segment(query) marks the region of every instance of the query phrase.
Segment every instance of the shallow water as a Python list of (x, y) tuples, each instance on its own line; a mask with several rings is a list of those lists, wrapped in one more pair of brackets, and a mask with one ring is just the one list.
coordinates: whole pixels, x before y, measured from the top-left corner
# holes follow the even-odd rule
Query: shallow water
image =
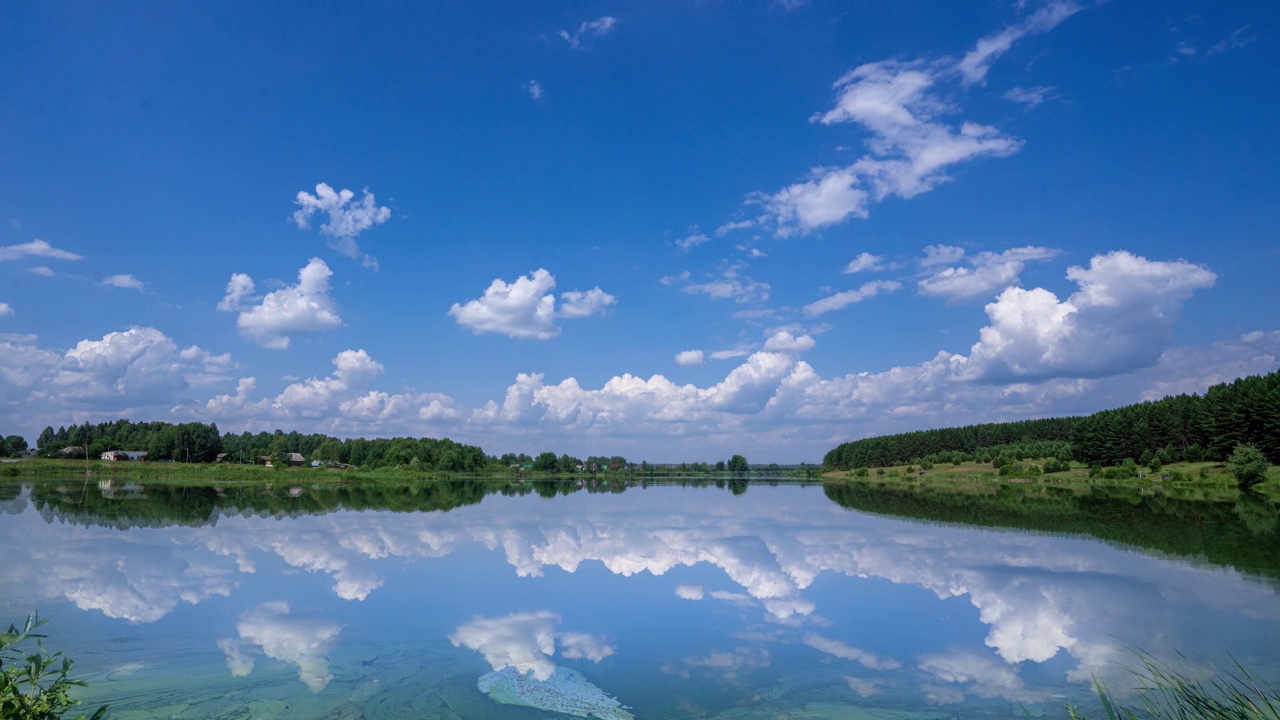
[[(611, 492), (495, 494), (466, 485), (343, 490), (305, 487), (245, 490), (74, 485), (7, 487), (0, 494), (0, 618), (18, 619), (35, 608), (50, 618), (48, 647), (66, 650), (90, 685), (85, 701), (111, 704), (114, 718), (530, 718), (555, 716), (537, 709), (497, 704), (475, 685), (489, 671), (511, 666), (536, 679), (570, 668), (641, 718), (926, 718), (1041, 715), (1065, 718), (1064, 704), (1094, 707), (1093, 676), (1124, 694), (1135, 648), (1209, 670), (1238, 660), (1269, 680), (1280, 675), (1280, 584), (1274, 576), (1210, 563), (1195, 556), (1069, 534), (978, 527), (901, 518), (841, 507), (818, 486), (637, 487)], [(1275, 544), (1274, 525), (1256, 534), (1257, 542)]]

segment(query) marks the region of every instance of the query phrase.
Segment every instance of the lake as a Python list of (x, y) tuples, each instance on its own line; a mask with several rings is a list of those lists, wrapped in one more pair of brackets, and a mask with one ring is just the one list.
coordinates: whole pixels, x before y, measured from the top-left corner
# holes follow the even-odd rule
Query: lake
[(512, 701), (615, 718), (907, 718), (1064, 716), (1067, 703), (1099, 716), (1092, 683), (1098, 677), (1123, 697), (1134, 683), (1135, 649), (1208, 673), (1239, 661), (1273, 683), (1280, 675), (1280, 546), (1275, 507), (1267, 502), (1118, 490), (974, 489), (958, 492), (752, 482), (628, 485), (443, 483), (363, 486), (186, 487), (69, 481), (61, 483), (0, 484), (0, 620), (15, 622), (36, 608), (47, 618), (48, 648), (66, 650), (90, 686), (82, 696), (90, 703), (111, 703), (113, 718), (517, 718), (566, 717)]

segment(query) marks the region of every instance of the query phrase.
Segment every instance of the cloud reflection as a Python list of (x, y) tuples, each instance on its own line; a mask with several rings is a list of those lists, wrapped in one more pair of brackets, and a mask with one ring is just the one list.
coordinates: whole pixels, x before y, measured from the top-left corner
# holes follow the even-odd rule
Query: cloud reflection
[(476, 617), (471, 622), (461, 625), (448, 638), (455, 647), (463, 646), (481, 652), (494, 671), (510, 667), (544, 682), (554, 674), (556, 666), (552, 660), (559, 642), (561, 656), (570, 659), (587, 659), (597, 663), (616, 652), (616, 648), (609, 645), (600, 637), (574, 632), (558, 633), (555, 628), (561, 621), (560, 616), (548, 610), (513, 613), (503, 617), (493, 618)]
[(243, 614), (237, 623), (238, 639), (220, 639), (216, 644), (224, 652), (229, 670), (235, 676), (246, 676), (253, 670), (254, 660), (251, 654), (255, 646), (266, 656), (298, 667), (299, 678), (314, 693), (324, 689), (332, 679), (328, 653), (341, 629), (339, 625), (326, 621), (293, 617), (288, 602), (273, 601), (265, 603)]

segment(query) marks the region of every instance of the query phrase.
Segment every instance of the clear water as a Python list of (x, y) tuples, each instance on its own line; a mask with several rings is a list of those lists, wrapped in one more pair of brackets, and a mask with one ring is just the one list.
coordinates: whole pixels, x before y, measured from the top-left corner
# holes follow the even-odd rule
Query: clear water
[(82, 695), (90, 703), (111, 703), (113, 718), (529, 718), (557, 716), (542, 710), (498, 704), (475, 687), (480, 676), (508, 664), (533, 676), (571, 668), (642, 718), (905, 718), (1065, 716), (1064, 704), (1094, 708), (1093, 677), (1124, 694), (1135, 647), (1207, 670), (1239, 660), (1266, 678), (1280, 678), (1280, 584), (1273, 577), (1083, 536), (972, 527), (863, 513), (837, 505), (818, 487), (752, 485), (741, 495), (713, 487), (656, 486), (609, 493), (486, 495), (480, 502), (442, 511), (401, 510), (316, 508), (313, 488), (275, 489), (270, 505), (228, 501), (228, 490), (166, 491), (167, 512), (154, 512), (157, 489), (68, 485), (55, 491), (11, 486), (0, 501), (0, 619), (17, 620), (38, 607), (52, 648), (66, 650), (91, 687)]

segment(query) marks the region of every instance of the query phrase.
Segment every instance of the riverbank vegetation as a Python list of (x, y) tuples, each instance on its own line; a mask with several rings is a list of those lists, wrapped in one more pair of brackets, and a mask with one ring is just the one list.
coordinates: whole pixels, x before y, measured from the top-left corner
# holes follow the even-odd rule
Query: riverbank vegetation
[(1280, 464), (1280, 371), (1263, 376), (1251, 376), (1211, 387), (1203, 396), (1185, 394), (1100, 412), (1087, 416), (983, 424), (889, 435), (843, 443), (825, 454), (824, 469), (829, 473), (852, 473), (856, 476), (927, 473), (949, 466), (953, 475), (963, 467), (966, 478), (990, 472), (1006, 478), (1059, 480), (1081, 475), (1116, 480), (1145, 478), (1191, 482), (1227, 479), (1243, 488), (1277, 480), (1271, 465)]

